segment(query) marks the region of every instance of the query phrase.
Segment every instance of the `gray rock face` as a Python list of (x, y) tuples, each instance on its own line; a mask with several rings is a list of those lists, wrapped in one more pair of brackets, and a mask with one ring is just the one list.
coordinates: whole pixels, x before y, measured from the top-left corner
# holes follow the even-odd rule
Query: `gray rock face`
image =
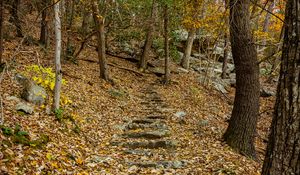
[(25, 77), (21, 75), (17, 75), (16, 78), (19, 83), (23, 86), (23, 91), (21, 95), (22, 98), (29, 102), (37, 105), (41, 105), (45, 103), (45, 99), (47, 98), (47, 94), (45, 89), (43, 87), (39, 86), (32, 81)]
[(32, 114), (34, 110), (34, 108), (28, 104), (26, 103), (21, 102), (16, 105), (16, 110), (19, 111), (23, 112), (27, 114)]

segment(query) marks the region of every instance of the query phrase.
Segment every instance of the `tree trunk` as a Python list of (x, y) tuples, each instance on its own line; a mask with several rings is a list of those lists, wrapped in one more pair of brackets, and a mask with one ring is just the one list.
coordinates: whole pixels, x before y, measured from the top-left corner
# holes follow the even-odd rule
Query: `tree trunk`
[(15, 25), (17, 34), (16, 36), (19, 37), (23, 37), (21, 25), (21, 21), (20, 21), (18, 12), (19, 10), (20, 0), (13, 0), (12, 5), (10, 11), (11, 15), (11, 19), (10, 19), (13, 23)]
[(4, 21), (3, 17), (3, 15), (4, 7), (3, 9), (4, 5), (4, 0), (0, 0), (0, 67), (1, 67), (3, 60), (2, 61), (3, 49), (3, 19)]
[(186, 69), (189, 69), (190, 56), (191, 56), (192, 49), (193, 43), (196, 33), (196, 29), (192, 29), (189, 33), (188, 35), (188, 39), (187, 39), (185, 51), (181, 62), (181, 66)]
[(164, 33), (165, 41), (164, 41), (165, 46), (164, 50), (165, 48), (165, 69), (164, 84), (168, 84), (170, 79), (169, 61), (169, 27), (168, 29), (169, 22), (168, 5), (165, 5), (164, 10), (165, 14), (164, 15)]
[(39, 41), (46, 49), (48, 46), (48, 23), (47, 19), (48, 13), (47, 9), (43, 9), (48, 6), (48, 0), (44, 0), (43, 2), (42, 0), (43, 6), (41, 20), (41, 26), (40, 37)]
[(147, 61), (149, 57), (149, 53), (152, 45), (154, 29), (156, 17), (156, 13), (158, 4), (157, 4), (156, 0), (153, 0), (151, 15), (151, 17), (148, 23), (148, 31), (145, 42), (142, 56), (139, 63), (139, 68), (145, 70), (147, 66)]
[(229, 41), (228, 35), (226, 32), (224, 35), (224, 49), (223, 58), (222, 71), (221, 78), (224, 79), (226, 78), (227, 70), (228, 54), (228, 47), (229, 43), (228, 39)]
[(95, 0), (92, 5), (93, 15), (94, 20), (95, 24), (95, 29), (97, 32), (97, 40), (98, 54), (100, 69), (100, 77), (105, 80), (109, 82), (109, 78), (107, 70), (106, 56), (105, 54), (106, 50), (105, 45), (105, 37), (104, 24), (105, 20), (104, 16), (100, 16), (99, 8), (97, 3)]
[(251, 34), (249, 11), (249, 0), (230, 0), (230, 28), (232, 51), (236, 72), (236, 91), (233, 110), (229, 125), (224, 135), (224, 139), (228, 145), (240, 153), (248, 157), (256, 158), (256, 153), (254, 145), (256, 130), (257, 119), (259, 110), (259, 69), (257, 62), (257, 54)]
[(87, 33), (89, 33), (88, 31), (89, 25), (89, 21), (88, 23), (89, 19), (90, 13), (86, 8), (85, 6), (82, 10), (83, 11), (82, 14), (83, 15), (82, 18), (81, 32), (82, 38), (85, 38)]
[(60, 94), (62, 83), (62, 74), (60, 58), (61, 54), (61, 29), (60, 10), (60, 2), (57, 2), (54, 6), (54, 10), (55, 16), (54, 20), (55, 28), (55, 35), (56, 39), (55, 50), (55, 80), (54, 99), (54, 110), (58, 110), (60, 106)]
[(65, 51), (65, 58), (66, 60), (70, 60), (74, 61), (73, 58), (73, 54), (75, 50), (74, 46), (72, 45), (71, 38), (70, 38), (72, 35), (72, 29), (74, 16), (75, 2), (76, 1), (67, 1), (65, 2), (67, 7), (66, 12), (66, 24), (67, 39)]
[[(267, 12), (264, 22), (263, 28), (263, 32), (268, 32), (270, 22), (271, 14)], [(273, 0), (269, 6), (268, 9), (268, 11), (272, 12), (276, 4), (276, 0)]]
[(300, 61), (300, 0), (288, 0), (286, 6), (285, 30), (281, 61), (282, 59), (280, 77), (277, 91), (277, 95), (274, 114), (267, 149), (266, 155), (263, 166), (262, 173), (264, 175), (296, 175), (300, 174), (300, 67), (299, 69)]
[[(264, 22), (263, 28), (263, 32), (267, 32), (269, 31), (269, 27), (270, 23), (271, 14), (267, 12)], [(269, 6), (268, 9), (268, 11), (272, 12), (276, 4), (276, 0), (273, 0)], [(263, 46), (267, 44), (267, 42), (265, 38), (262, 43)]]

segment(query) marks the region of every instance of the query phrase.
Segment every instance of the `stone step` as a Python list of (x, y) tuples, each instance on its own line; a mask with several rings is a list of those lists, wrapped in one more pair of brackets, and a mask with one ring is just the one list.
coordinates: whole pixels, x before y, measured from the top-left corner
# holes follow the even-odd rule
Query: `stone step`
[(137, 138), (154, 139), (159, 139), (170, 136), (170, 131), (166, 130), (154, 130), (152, 131), (147, 131), (135, 132), (131, 132), (123, 133), (122, 136), (128, 138)]
[(140, 156), (152, 156), (154, 153), (152, 151), (148, 150), (140, 150), (132, 149), (129, 149), (122, 151), (126, 154), (130, 154)]
[(154, 119), (143, 118), (145, 119), (135, 119), (131, 121), (131, 123), (140, 124), (152, 124), (158, 121)]
[(164, 120), (168, 118), (166, 115), (161, 115), (157, 114), (159, 115), (150, 115), (145, 118), (150, 119), (155, 119), (153, 120), (159, 119)]
[(130, 123), (126, 125), (128, 126), (125, 126), (125, 129), (128, 130), (146, 129), (163, 129), (167, 130), (168, 128), (168, 127), (165, 123), (158, 121), (157, 122), (149, 124), (144, 124)]
[(170, 149), (174, 148), (179, 144), (176, 141), (172, 140), (153, 140), (149, 141), (136, 141), (130, 142), (112, 141), (111, 144), (113, 146), (122, 146), (128, 148), (134, 149), (138, 148), (155, 149), (161, 148), (166, 149)]
[(143, 168), (170, 168), (177, 169), (185, 167), (187, 165), (187, 161), (182, 161), (176, 160), (178, 161), (158, 161), (156, 162), (152, 161), (148, 161), (132, 162), (128, 162), (126, 163), (130, 166), (135, 166)]

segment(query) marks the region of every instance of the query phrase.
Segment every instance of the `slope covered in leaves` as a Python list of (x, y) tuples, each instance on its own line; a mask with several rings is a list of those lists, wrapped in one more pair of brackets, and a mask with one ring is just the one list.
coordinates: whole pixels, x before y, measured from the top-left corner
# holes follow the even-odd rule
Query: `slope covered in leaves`
[[(63, 62), (63, 76), (67, 82), (62, 93), (70, 99), (72, 103), (64, 107), (64, 113), (60, 121), (54, 114), (50, 114), (46, 111), (47, 105), (43, 107), (35, 107), (35, 113), (31, 115), (25, 115), (15, 110), (16, 101), (11, 98), (13, 96), (20, 97), (21, 87), (14, 79), (15, 74), (22, 72), (30, 65), (37, 64), (47, 67), (53, 67), (53, 52), (43, 52), (38, 46), (22, 46), (21, 51), (15, 51), (20, 41), (15, 40), (10, 42), (6, 42), (4, 55), (8, 64), (7, 68), (1, 75), (1, 87), (0, 91), (3, 102), (4, 126), (0, 135), (0, 172), (11, 174), (259, 174), (265, 147), (265, 143), (270, 117), (272, 104), (274, 99), (262, 99), (258, 135), (256, 144), (260, 159), (257, 163), (236, 153), (222, 142), (222, 135), (226, 128), (232, 106), (233, 92), (227, 97), (209, 87), (203, 87), (198, 81), (198, 74), (194, 72), (173, 74), (171, 84), (166, 86), (161, 85), (158, 77), (150, 73), (139, 74), (119, 68), (124, 67), (137, 71), (135, 64), (113, 57), (108, 57), (109, 67), (109, 73), (114, 82), (114, 86), (99, 79), (99, 66), (95, 63), (97, 58), (96, 51), (92, 49), (85, 49), (77, 65), (67, 62)], [(143, 169), (126, 165), (124, 162), (132, 157), (121, 152), (119, 148), (111, 145), (111, 141), (119, 132), (119, 126), (127, 121), (143, 114), (144, 110), (141, 106), (143, 89), (153, 82), (158, 86), (157, 92), (168, 106), (168, 123), (172, 131), (172, 138), (178, 141), (179, 145), (172, 156), (182, 160), (187, 160), (187, 165), (180, 169), (161, 169), (147, 168)], [(19, 131), (23, 131), (30, 140), (38, 140), (46, 137), (42, 144), (16, 142), (16, 134), (8, 135), (5, 129), (11, 128), (13, 133), (19, 124)], [(181, 111), (187, 113), (183, 121), (176, 118), (174, 114)], [(9, 59), (16, 53), (14, 62)], [(171, 159), (171, 155), (165, 158)], [(142, 158), (147, 160), (147, 156)]]

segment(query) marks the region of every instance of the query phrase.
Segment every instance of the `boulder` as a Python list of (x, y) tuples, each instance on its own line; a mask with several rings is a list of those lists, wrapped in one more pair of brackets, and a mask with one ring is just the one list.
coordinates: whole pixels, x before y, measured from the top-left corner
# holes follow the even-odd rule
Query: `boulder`
[(34, 110), (34, 108), (30, 105), (26, 103), (21, 102), (16, 105), (16, 110), (19, 111), (23, 112), (27, 114), (32, 114)]
[(23, 86), (23, 90), (21, 96), (24, 99), (29, 102), (37, 105), (41, 105), (45, 103), (45, 99), (47, 98), (47, 94), (45, 89), (43, 87), (39, 86), (34, 82), (28, 79), (28, 78), (18, 74), (16, 77), (16, 80)]
[(180, 111), (174, 114), (177, 118), (182, 119), (186, 116), (186, 112), (182, 111)]

